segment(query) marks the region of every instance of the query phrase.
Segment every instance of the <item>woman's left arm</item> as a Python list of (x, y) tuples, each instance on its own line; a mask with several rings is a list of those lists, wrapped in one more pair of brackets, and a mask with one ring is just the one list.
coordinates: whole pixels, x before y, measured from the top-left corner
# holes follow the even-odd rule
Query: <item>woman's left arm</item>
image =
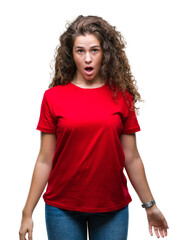
[[(135, 133), (131, 133), (133, 134), (122, 134), (120, 137), (121, 144), (124, 152), (125, 154), (125, 168), (131, 183), (133, 187), (137, 193), (142, 203), (146, 203), (151, 201), (154, 200), (153, 196), (149, 187), (147, 180), (143, 163), (138, 151), (136, 143), (136, 137)], [(167, 236), (167, 232), (168, 226), (166, 219), (158, 208), (156, 204), (155, 203), (152, 207), (146, 208), (147, 217), (149, 226), (149, 231), (151, 235), (152, 236), (153, 236), (152, 227), (154, 227), (155, 235), (159, 238), (161, 234), (162, 237)]]

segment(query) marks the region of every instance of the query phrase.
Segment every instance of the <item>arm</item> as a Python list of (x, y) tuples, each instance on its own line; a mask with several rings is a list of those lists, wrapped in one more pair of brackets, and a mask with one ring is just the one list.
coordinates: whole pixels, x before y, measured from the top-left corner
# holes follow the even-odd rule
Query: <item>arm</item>
[[(125, 168), (131, 183), (133, 187), (137, 193), (142, 203), (145, 203), (150, 201), (154, 199), (148, 184), (145, 172), (144, 166), (138, 151), (136, 143), (136, 137), (135, 133), (131, 134), (122, 134), (120, 137), (121, 144), (124, 152), (125, 154)], [(168, 226), (166, 221), (164, 217), (160, 211), (155, 204), (151, 207), (146, 209), (147, 216), (149, 225), (149, 230), (151, 235), (153, 235), (152, 230), (152, 226), (154, 227), (155, 233), (157, 237), (160, 237), (158, 231), (159, 231), (162, 237), (167, 236), (167, 230)]]
[(20, 236), (20, 240), (25, 240), (25, 236), (28, 231), (29, 239), (31, 240), (32, 238), (32, 231), (33, 227), (32, 216), (33, 211), (39, 200), (43, 192), (48, 180), (50, 172), (51, 172), (52, 162), (55, 151), (56, 143), (56, 135), (54, 134), (50, 134), (42, 132), (41, 133), (41, 143), (40, 150), (38, 155), (33, 173), (31, 184), (29, 192), (26, 203), (22, 212), (22, 220), (20, 230), (19, 232)]

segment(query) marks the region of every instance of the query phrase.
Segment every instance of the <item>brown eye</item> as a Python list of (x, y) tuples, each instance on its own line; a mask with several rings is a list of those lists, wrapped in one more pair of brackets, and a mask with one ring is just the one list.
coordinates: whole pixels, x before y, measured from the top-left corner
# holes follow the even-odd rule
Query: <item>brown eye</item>
[(80, 49), (76, 52), (81, 53), (84, 51), (81, 49)]
[(97, 52), (99, 50), (97, 49), (92, 49), (93, 52)]

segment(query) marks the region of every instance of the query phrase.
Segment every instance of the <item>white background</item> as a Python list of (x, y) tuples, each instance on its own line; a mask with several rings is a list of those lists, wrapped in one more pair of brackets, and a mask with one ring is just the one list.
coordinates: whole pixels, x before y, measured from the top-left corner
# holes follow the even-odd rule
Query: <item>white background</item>
[[(188, 45), (187, 25), (188, 19), (186, 1), (160, 0), (98, 1), (60, 1), (56, 0), (48, 1), (6, 0), (0, 7), (0, 19), (1, 39), (0, 50), (1, 82), (0, 93), (1, 115), (0, 121), (1, 131), (1, 152), (0, 185), (1, 195), (0, 199), (1, 239), (18, 239), (18, 234), (21, 218), (21, 212), (26, 200), (29, 188), (34, 165), (37, 157), (40, 145), (40, 131), (36, 130), (43, 93), (47, 89), (50, 82), (50, 63), (54, 56), (55, 47), (59, 44), (59, 37), (65, 29), (66, 21), (72, 21), (79, 15), (97, 15), (102, 17), (111, 24), (117, 26), (117, 30), (121, 31), (127, 42), (126, 52), (141, 95), (145, 102), (139, 103), (140, 113), (138, 120), (142, 130), (137, 133), (137, 145), (144, 164), (149, 184), (158, 206), (165, 216), (169, 225), (168, 240), (186, 239), (187, 231), (188, 196), (187, 191), (187, 125), (188, 121), (187, 106), (187, 84), (188, 78), (187, 67)], [(129, 190), (133, 200), (130, 207), (129, 240), (146, 240), (151, 238), (148, 231), (146, 214), (137, 195), (129, 182)], [(47, 240), (44, 213), (44, 203), (42, 197), (34, 211), (34, 240)]]

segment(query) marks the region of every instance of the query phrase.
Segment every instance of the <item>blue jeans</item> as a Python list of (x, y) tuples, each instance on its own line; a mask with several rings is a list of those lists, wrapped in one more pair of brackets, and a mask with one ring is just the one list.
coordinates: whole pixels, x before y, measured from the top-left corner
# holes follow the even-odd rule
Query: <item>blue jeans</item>
[(74, 211), (67, 210), (58, 208), (45, 204), (45, 215), (47, 232), (48, 236), (48, 240), (87, 240), (87, 227), (88, 225), (89, 240), (127, 240), (128, 231), (129, 211), (128, 206), (116, 211), (99, 213), (90, 213)]

